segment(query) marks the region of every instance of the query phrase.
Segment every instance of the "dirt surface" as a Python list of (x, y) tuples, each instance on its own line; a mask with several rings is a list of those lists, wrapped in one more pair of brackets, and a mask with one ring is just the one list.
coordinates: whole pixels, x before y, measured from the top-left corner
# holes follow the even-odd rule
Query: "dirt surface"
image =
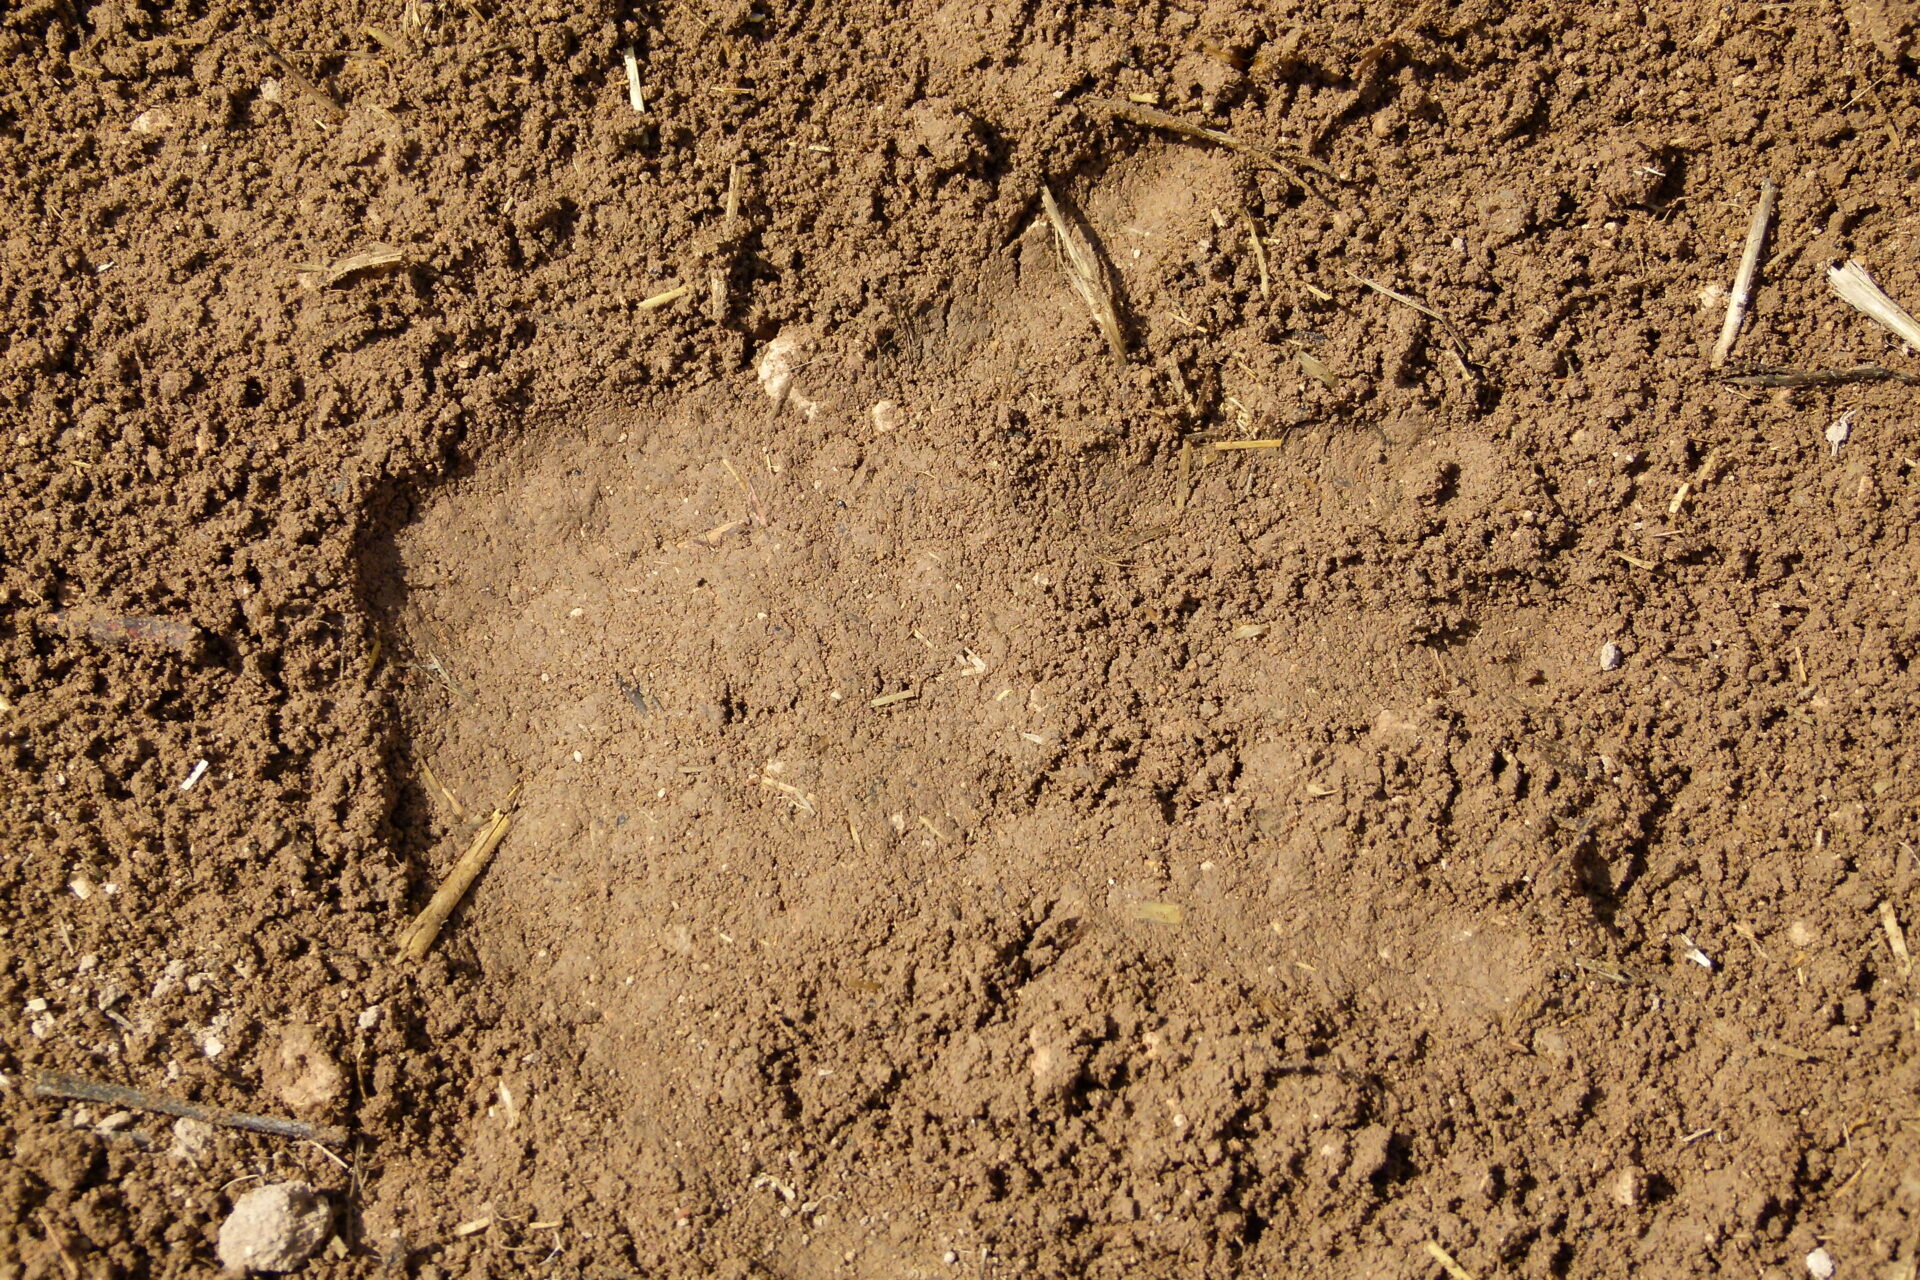
[[(1038, 2), (526, 6), (21, 2), (0, 16), (0, 397), (7, 443), (0, 546), (0, 1279), (205, 1274), (231, 1202), (262, 1181), (311, 1182), (336, 1210), (312, 1276), (1821, 1276), (1913, 1280), (1920, 1243), (1915, 710), (1920, 707), (1920, 419), (1898, 381), (1764, 391), (1728, 385), (1707, 362), (1763, 176), (1781, 189), (1752, 315), (1728, 367), (1920, 369), (1920, 361), (1828, 291), (1824, 269), (1850, 257), (1920, 310), (1913, 4), (1077, 6)], [(33, 1096), (41, 1070), (346, 1129), (334, 1148)], [(397, 958), (399, 936), (497, 806), (514, 824), (423, 964)], [(1046, 183), (1119, 321), (1117, 354), (1076, 287), (1039, 193)], [(1234, 145), (1165, 129), (1137, 107), (1224, 132)]]

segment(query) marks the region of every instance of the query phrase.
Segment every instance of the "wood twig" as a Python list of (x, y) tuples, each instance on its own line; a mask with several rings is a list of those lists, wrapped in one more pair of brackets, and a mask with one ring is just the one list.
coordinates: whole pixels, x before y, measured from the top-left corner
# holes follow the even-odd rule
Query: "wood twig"
[(1710, 365), (1716, 369), (1723, 367), (1746, 319), (1777, 200), (1778, 190), (1771, 178), (1763, 179), (1761, 194), (1752, 216), (1743, 252), (1737, 268), (1721, 332), (1711, 352)]
[(1090, 99), (1086, 104), (1113, 117), (1208, 142), (1242, 154), (1288, 179), (1300, 190), (1311, 191), (1303, 174), (1311, 173), (1327, 182), (1337, 184), (1339, 179), (1326, 165), (1306, 155), (1284, 155), (1272, 149), (1244, 141), (1231, 134), (1187, 118), (1138, 103), (1109, 99)]
[(398, 944), (403, 957), (416, 961), (422, 960), (431, 948), (446, 920), (461, 901), (490, 859), (512, 824), (513, 816), (511, 811), (520, 789), (517, 783), (503, 805), (496, 808), (426, 906), (402, 934)]
[(348, 1140), (347, 1131), (341, 1127), (312, 1125), (296, 1120), (250, 1114), (196, 1104), (168, 1096), (66, 1074), (42, 1071), (36, 1077), (33, 1090), (36, 1097), (84, 1101), (126, 1110), (149, 1111), (262, 1134), (340, 1146)]

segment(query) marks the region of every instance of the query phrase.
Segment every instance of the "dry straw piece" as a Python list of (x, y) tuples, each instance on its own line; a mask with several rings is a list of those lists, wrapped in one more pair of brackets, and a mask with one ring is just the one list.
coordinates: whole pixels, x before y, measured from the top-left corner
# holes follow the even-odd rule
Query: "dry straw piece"
[(1451, 1280), (1474, 1280), (1473, 1275), (1457, 1262), (1449, 1252), (1436, 1242), (1428, 1240), (1424, 1247), (1429, 1256), (1442, 1267)]
[(633, 111), (640, 114), (645, 114), (647, 109), (641, 82), (636, 49), (631, 45), (627, 45), (622, 52), (630, 105)]
[(642, 313), (652, 311), (668, 305), (692, 293), (692, 287), (685, 283), (649, 296), (635, 305), (635, 310)]
[(1409, 308), (1433, 320), (1440, 325), (1453, 349), (1462, 372), (1471, 376), (1470, 367), (1472, 360), (1471, 350), (1462, 331), (1454, 322), (1441, 312), (1412, 296), (1394, 289), (1384, 284), (1349, 270), (1348, 274), (1365, 287), (1393, 301)]
[(1831, 267), (1828, 272), (1828, 283), (1844, 301), (1891, 332), (1909, 347), (1920, 350), (1920, 323), (1882, 291), (1858, 262), (1850, 259), (1844, 267)]

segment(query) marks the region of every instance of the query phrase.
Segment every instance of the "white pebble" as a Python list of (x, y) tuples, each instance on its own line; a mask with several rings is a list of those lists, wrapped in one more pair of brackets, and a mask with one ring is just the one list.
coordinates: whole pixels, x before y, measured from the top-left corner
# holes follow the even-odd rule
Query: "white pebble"
[(1806, 1256), (1806, 1265), (1809, 1272), (1816, 1280), (1829, 1280), (1835, 1273), (1835, 1263), (1825, 1248), (1816, 1248)]
[(1624, 658), (1623, 652), (1619, 646), (1612, 642), (1608, 642), (1602, 646), (1599, 655), (1599, 666), (1604, 671), (1612, 671), (1617, 669), (1623, 664)]

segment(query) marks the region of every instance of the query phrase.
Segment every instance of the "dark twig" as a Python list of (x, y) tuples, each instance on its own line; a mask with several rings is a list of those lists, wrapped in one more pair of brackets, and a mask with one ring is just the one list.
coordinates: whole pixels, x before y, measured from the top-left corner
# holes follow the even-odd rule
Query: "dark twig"
[(1308, 156), (1283, 154), (1273, 149), (1244, 141), (1234, 135), (1182, 116), (1126, 101), (1102, 99), (1089, 99), (1087, 105), (1114, 117), (1208, 142), (1242, 154), (1289, 179), (1302, 190), (1310, 189), (1303, 175), (1309, 172), (1329, 183), (1338, 184), (1338, 177), (1326, 165)]
[(1724, 377), (1725, 385), (1742, 388), (1805, 388), (1889, 381), (1907, 385), (1920, 384), (1920, 377), (1874, 365), (1863, 365), (1844, 369), (1807, 370), (1788, 368), (1763, 368)]
[(40, 1072), (32, 1089), (36, 1097), (85, 1101), (130, 1110), (141, 1110), (172, 1115), (223, 1127), (234, 1128), (275, 1136), (341, 1146), (349, 1139), (345, 1128), (317, 1126), (294, 1120), (236, 1112), (79, 1077), (50, 1072)]

